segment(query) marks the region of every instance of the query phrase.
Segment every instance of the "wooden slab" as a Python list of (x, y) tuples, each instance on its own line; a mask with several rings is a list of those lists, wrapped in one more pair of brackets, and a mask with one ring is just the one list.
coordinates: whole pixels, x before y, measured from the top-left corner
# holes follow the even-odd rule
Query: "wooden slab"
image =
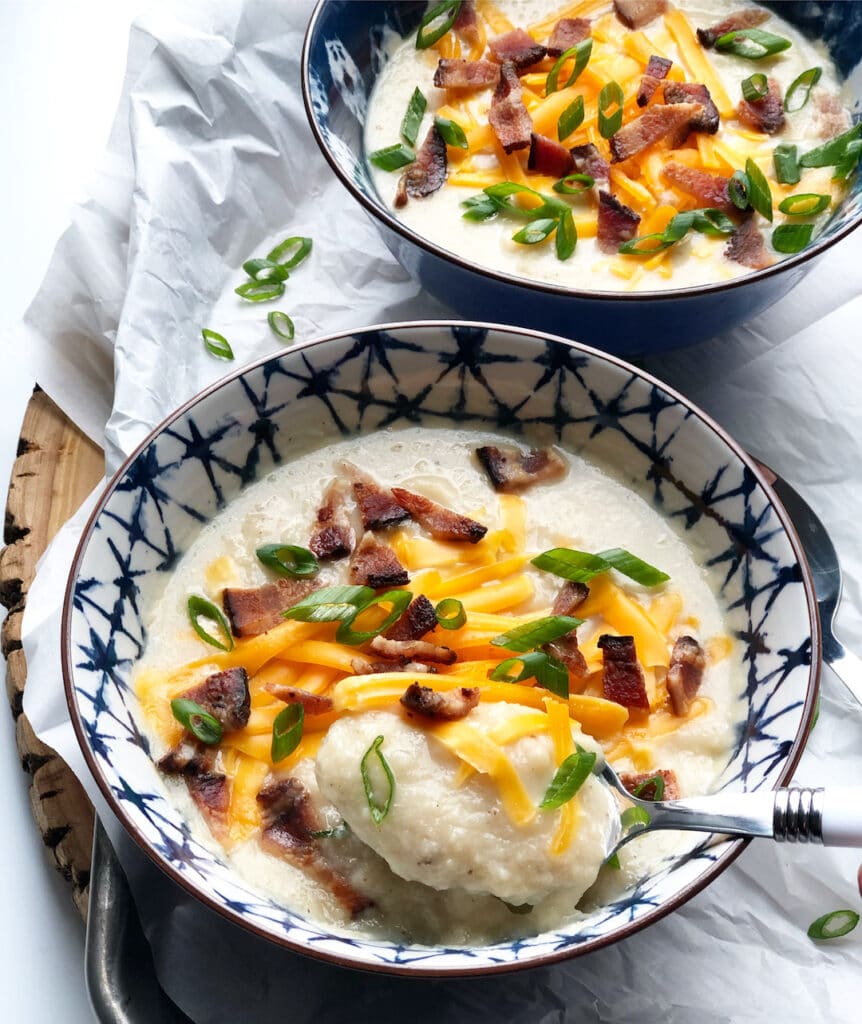
[[(6, 509), (4, 541), (7, 546), (0, 551), (0, 601), (9, 611), (2, 630), (2, 652), (7, 661), (7, 693), (16, 729), (16, 739), (24, 770), (32, 775), (30, 798), (36, 824), (55, 866), (71, 884), (73, 899), (83, 918), (87, 913), (94, 812), (84, 789), (62, 759), (36, 737), (22, 709), (27, 667), (21, 643), (21, 624), (28, 590), (35, 574), (36, 563), (52, 538), (104, 475), (103, 451), (86, 438), (42, 391), (36, 387), (25, 412), (16, 460), (13, 466)], [(61, 667), (56, 665), (56, 686), (62, 688)]]

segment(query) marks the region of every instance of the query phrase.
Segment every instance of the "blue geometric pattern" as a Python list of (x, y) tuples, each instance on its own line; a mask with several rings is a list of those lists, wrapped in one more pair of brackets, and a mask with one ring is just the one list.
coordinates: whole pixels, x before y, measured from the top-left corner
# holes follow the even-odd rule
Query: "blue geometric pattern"
[(280, 941), (362, 963), (434, 971), (531, 961), (550, 954), (571, 952), (631, 924), (647, 923), (669, 900), (698, 879), (729, 847), (726, 842), (696, 843), (686, 856), (673, 858), (613, 904), (553, 932), (472, 950), (431, 948), (331, 935), (236, 878), (221, 858), (195, 841), (167, 798), (136, 721), (141, 711), (129, 686), (130, 669), (147, 643), (142, 613), (202, 527), (242, 490), (296, 453), (361, 432), (417, 424), (499, 430), (534, 444), (557, 443), (615, 471), (674, 521), (711, 569), (729, 620), (745, 644), (746, 686), (736, 746), (725, 776), (725, 785), (746, 790), (777, 785), (799, 731), (811, 673), (811, 628), (802, 573), (791, 543), (758, 480), (720, 436), (682, 401), (625, 365), (565, 342), (511, 330), (448, 323), (371, 330), (297, 347), (235, 376), (179, 414), (143, 447), (103, 499), (80, 558), (63, 640), (72, 670), (70, 703), (97, 779), (125, 825), (143, 835), (158, 859), (192, 890), (233, 917)]

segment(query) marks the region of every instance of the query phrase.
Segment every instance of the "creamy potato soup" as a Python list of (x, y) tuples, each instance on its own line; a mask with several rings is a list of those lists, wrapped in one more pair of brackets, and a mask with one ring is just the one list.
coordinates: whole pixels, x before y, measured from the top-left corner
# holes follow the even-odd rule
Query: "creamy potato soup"
[(767, 266), (805, 248), (829, 218), (859, 160), (861, 126), (852, 127), (834, 67), (823, 44), (811, 42), (774, 12), (749, 4), (719, 0), (581, 0), (572, 4), (553, 0), (480, 0), (449, 6), (409, 39), (388, 38), (385, 62), (370, 99), (364, 137), (369, 169), (379, 196), (404, 224), (426, 239), (475, 264), (518, 277), (584, 290), (655, 290), (720, 282)]
[(741, 661), (697, 549), (690, 547), (646, 500), (599, 468), (556, 448), (531, 450), (492, 434), (413, 428), (351, 440), (302, 455), (248, 489), (201, 531), (147, 615), (147, 647), (133, 679), (154, 754), (170, 797), (202, 842), (220, 850), (249, 883), (331, 930), (429, 943), (482, 943), (554, 928), (630, 886), (681, 840), (671, 833), (637, 839), (620, 851), (618, 864), (605, 862), (621, 806), (595, 774), (607, 757), (630, 789), (648, 800), (710, 792), (727, 763), (741, 714)]

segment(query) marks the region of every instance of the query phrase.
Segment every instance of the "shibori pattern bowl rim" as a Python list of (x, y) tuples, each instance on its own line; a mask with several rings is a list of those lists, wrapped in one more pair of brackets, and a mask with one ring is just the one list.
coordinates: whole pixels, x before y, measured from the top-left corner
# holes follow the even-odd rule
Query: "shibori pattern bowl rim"
[(567, 948), (522, 960), (471, 967), (431, 968), (408, 963), (361, 962), (277, 935), (256, 924), (194, 884), (150, 846), (113, 790), (89, 744), (75, 693), (71, 640), (74, 590), (80, 568), (97, 521), (131, 465), (162, 432), (224, 386), (269, 363), (300, 351), (309, 351), (338, 340), (372, 332), (396, 333), (420, 329), (469, 328), (508, 334), (542, 342), (553, 341), (593, 359), (603, 361), (629, 373), (672, 397), (724, 443), (752, 474), (774, 510), (800, 567), (811, 636), (809, 673), (800, 725), (774, 786), (785, 785), (793, 775), (809, 733), (819, 687), (821, 660), (821, 634), (812, 576), (803, 549), (789, 516), (757, 463), (717, 422), (678, 392), (649, 373), (601, 350), (550, 333), (496, 323), (453, 319), (397, 322), (340, 331), (285, 348), (231, 372), (190, 399), (153, 429), (110, 479), (86, 524), (74, 556), (65, 593), (61, 620), (61, 654), (65, 696), (77, 740), (87, 765), (109, 807), (140, 848), (170, 878), (210, 909), (250, 932), (300, 954), (344, 967), (396, 975), (429, 978), (480, 976), (545, 966), (599, 949), (631, 935), (666, 916), (702, 890), (738, 857), (750, 840), (731, 838), (713, 862), (692, 882), (635, 921), (629, 921), (610, 934), (595, 937)]
[(317, 144), (333, 171), (352, 196), (373, 216), (399, 235), (433, 255), (465, 270), (511, 285), (542, 293), (606, 302), (669, 301), (679, 298), (689, 298), (742, 287), (751, 282), (768, 278), (811, 260), (848, 235), (862, 224), (862, 206), (849, 223), (827, 238), (822, 231), (814, 242), (799, 253), (783, 259), (764, 269), (746, 273), (730, 280), (686, 287), (635, 291), (577, 289), (513, 275), (481, 265), (440, 246), (414, 231), (390, 212), (380, 199), (376, 202), (366, 195), (343, 169), (328, 145), (315, 116), (311, 94), (310, 61), (311, 42), (318, 22), (329, 0), (317, 0), (305, 33), (301, 62), (301, 83), (306, 116)]

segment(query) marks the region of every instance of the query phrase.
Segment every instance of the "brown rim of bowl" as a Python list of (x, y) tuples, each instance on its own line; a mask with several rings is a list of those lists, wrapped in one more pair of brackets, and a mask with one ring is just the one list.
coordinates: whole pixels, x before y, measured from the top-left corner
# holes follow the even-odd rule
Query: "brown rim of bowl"
[(110, 808), (132, 838), (158, 868), (207, 907), (251, 933), (297, 953), (343, 967), (379, 973), (422, 978), (442, 978), (480, 976), (545, 966), (592, 952), (630, 936), (666, 916), (702, 890), (740, 855), (751, 839), (728, 839), (726, 849), (695, 879), (665, 903), (612, 933), (554, 953), (547, 953), (528, 960), (476, 968), (422, 969), (413, 965), (362, 963), (340, 955), (327, 953), (271, 933), (199, 889), (152, 848), (115, 795), (87, 741), (74, 691), (71, 637), (74, 586), (83, 556), (98, 518), (129, 466), (165, 428), (226, 384), (274, 359), (341, 339), (376, 331), (394, 332), (424, 328), (448, 329), (462, 327), (504, 332), (544, 342), (550, 340), (612, 364), (664, 391), (696, 415), (752, 473), (775, 511), (800, 566), (808, 611), (811, 639), (811, 661), (802, 718), (787, 759), (773, 788), (786, 784), (792, 776), (805, 745), (819, 689), (822, 643), (812, 576), (803, 549), (789, 516), (758, 465), (714, 420), (671, 387), (620, 358), (594, 348), (545, 332), (487, 322), (450, 320), (419, 320), (375, 325), (332, 333), (276, 352), (236, 370), (199, 392), (161, 422), (121, 465), (106, 486), (83, 531), (74, 556), (64, 597), (61, 627), (61, 657), (66, 702), (79, 745), (90, 771)]
[(373, 216), (399, 235), (433, 255), (462, 269), (513, 286), (558, 296), (599, 301), (665, 301), (677, 298), (690, 298), (741, 287), (754, 281), (760, 281), (811, 260), (845, 237), (862, 224), (862, 208), (851, 222), (830, 238), (824, 239), (822, 235), (800, 253), (778, 261), (764, 269), (742, 274), (731, 280), (687, 287), (634, 292), (620, 291), (594, 291), (571, 288), (508, 274), (475, 263), (434, 243), (413, 231), (388, 211), (380, 199), (380, 205), (368, 198), (342, 169), (328, 147), (315, 118), (311, 100), (309, 78), (309, 52), (312, 32), (328, 0), (317, 0), (305, 33), (301, 61), (301, 84), (306, 116), (316, 143), (333, 171), (352, 196)]

